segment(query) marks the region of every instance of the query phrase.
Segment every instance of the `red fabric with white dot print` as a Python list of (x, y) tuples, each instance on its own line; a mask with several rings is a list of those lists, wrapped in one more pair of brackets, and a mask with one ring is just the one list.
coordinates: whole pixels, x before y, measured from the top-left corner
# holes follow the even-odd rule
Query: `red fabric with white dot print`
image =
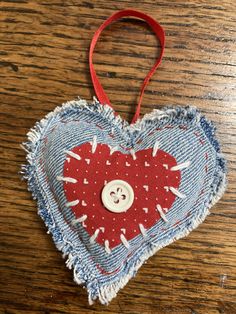
[[(91, 237), (97, 229), (101, 229), (96, 239), (97, 243), (104, 245), (105, 240), (109, 240), (109, 245), (111, 249), (122, 243), (119, 236), (123, 233), (128, 241), (140, 234), (139, 224), (143, 225), (145, 229), (149, 229), (161, 218), (159, 213), (156, 209), (157, 204), (160, 204), (165, 213), (170, 209), (176, 197), (167, 187), (172, 186), (178, 189), (180, 184), (181, 176), (180, 171), (170, 171), (170, 168), (177, 165), (175, 158), (162, 150), (158, 150), (155, 157), (152, 156), (152, 148), (139, 151), (135, 153), (136, 157), (135, 161), (130, 153), (124, 154), (119, 151), (115, 151), (110, 156), (110, 148), (105, 144), (97, 144), (95, 152), (93, 154), (91, 143), (86, 143), (71, 150), (71, 152), (79, 155), (82, 159), (78, 160), (68, 155), (64, 165), (64, 177), (71, 177), (76, 179), (77, 183), (64, 182), (64, 190), (68, 203), (79, 199), (79, 203), (75, 206), (70, 206), (77, 218), (87, 214), (87, 219), (82, 224)], [(101, 194), (105, 184), (113, 180), (122, 180), (128, 183), (132, 188), (134, 192), (134, 200), (132, 205), (126, 212), (118, 213), (114, 213), (108, 210), (103, 204), (101, 198)]]

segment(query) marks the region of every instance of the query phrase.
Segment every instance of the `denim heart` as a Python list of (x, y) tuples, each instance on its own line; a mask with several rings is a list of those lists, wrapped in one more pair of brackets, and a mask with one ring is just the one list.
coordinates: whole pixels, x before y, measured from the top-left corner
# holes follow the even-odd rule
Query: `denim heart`
[[(88, 291), (90, 304), (97, 298), (104, 304), (109, 302), (137, 271), (144, 261), (161, 248), (186, 235), (203, 221), (209, 213), (209, 209), (224, 193), (226, 182), (226, 166), (216, 139), (214, 126), (193, 107), (171, 107), (155, 110), (133, 124), (129, 124), (116, 114), (110, 106), (102, 105), (96, 100), (90, 104), (80, 99), (67, 103), (51, 112), (28, 133), (29, 141), (24, 144), (27, 154), (28, 165), (23, 166), (24, 176), (28, 181), (29, 189), (38, 203), (38, 212), (44, 221), (57, 247), (67, 259), (67, 266), (74, 269), (74, 280), (86, 286)], [(113, 185), (106, 195), (111, 203), (106, 204), (102, 197), (103, 190), (112, 181), (127, 182), (127, 186)], [(132, 201), (127, 208), (127, 197), (133, 196)]]

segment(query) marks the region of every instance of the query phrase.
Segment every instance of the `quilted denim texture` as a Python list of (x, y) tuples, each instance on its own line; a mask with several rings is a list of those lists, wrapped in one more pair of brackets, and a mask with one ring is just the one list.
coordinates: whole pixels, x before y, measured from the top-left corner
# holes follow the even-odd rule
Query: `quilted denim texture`
[[(112, 108), (106, 105), (102, 105), (96, 100), (89, 104), (85, 100), (78, 99), (67, 103), (51, 112), (28, 133), (29, 142), (24, 143), (27, 155), (28, 164), (22, 167), (29, 189), (38, 203), (38, 212), (44, 221), (57, 247), (67, 259), (66, 263), (68, 267), (73, 268), (75, 281), (87, 287), (90, 305), (97, 297), (103, 305), (108, 303), (136, 272), (143, 262), (161, 248), (186, 235), (203, 221), (209, 213), (209, 209), (223, 194), (226, 184), (226, 163), (220, 151), (219, 144), (215, 136), (215, 127), (193, 107), (167, 107), (160, 110), (156, 110), (131, 125), (116, 114)], [(77, 224), (75, 228), (71, 228), (75, 216), (72, 210), (64, 205), (67, 201), (63, 187), (63, 182), (56, 180), (57, 176), (63, 176), (63, 168), (66, 156), (65, 150), (71, 150), (75, 147), (92, 140), (93, 136), (97, 136), (97, 142), (113, 146), (119, 146), (122, 153), (127, 153), (126, 148), (132, 148), (137, 151), (153, 147), (154, 143), (158, 140), (162, 150), (172, 155), (178, 163), (190, 160), (192, 165), (181, 172), (181, 182), (179, 188), (187, 197), (183, 199), (177, 197), (167, 215), (168, 223), (161, 219), (148, 231), (145, 240), (141, 233), (129, 242), (130, 247), (129, 251), (122, 243), (113, 249), (111, 254), (107, 255), (103, 246), (96, 243), (92, 244), (89, 241), (90, 236), (81, 224)], [(112, 132), (114, 137), (107, 136)]]

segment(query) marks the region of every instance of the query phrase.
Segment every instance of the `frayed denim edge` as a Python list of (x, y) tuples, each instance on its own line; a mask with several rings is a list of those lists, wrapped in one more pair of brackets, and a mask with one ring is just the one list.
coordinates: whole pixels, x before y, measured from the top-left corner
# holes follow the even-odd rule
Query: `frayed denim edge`
[[(143, 118), (138, 120), (135, 124), (131, 125), (119, 116), (115, 114), (114, 110), (108, 105), (101, 105), (94, 97), (94, 102), (89, 104), (84, 100), (80, 99), (71, 101), (57, 107), (44, 118), (36, 124), (27, 134), (28, 138), (28, 142), (23, 143), (23, 148), (28, 153), (26, 157), (28, 164), (22, 165), (22, 169), (21, 173), (28, 182), (28, 190), (31, 191), (33, 198), (38, 201), (38, 213), (44, 221), (48, 229), (48, 233), (51, 233), (57, 249), (63, 252), (63, 257), (67, 257), (66, 266), (70, 269), (74, 269), (74, 281), (78, 284), (85, 284), (87, 288), (89, 304), (91, 305), (98, 297), (102, 304), (107, 304), (116, 296), (118, 291), (125, 286), (130, 279), (137, 273), (137, 271), (148, 258), (153, 255), (160, 249), (181, 238), (186, 236), (201, 223), (203, 222), (209, 213), (209, 209), (221, 198), (226, 188), (226, 162), (220, 151), (220, 147), (215, 135), (215, 126), (199, 113), (195, 107), (181, 107), (177, 106), (164, 108), (161, 110), (155, 109), (150, 113), (146, 114)], [(34, 162), (41, 139), (49, 127), (51, 121), (57, 116), (73, 109), (78, 110), (86, 110), (91, 113), (99, 114), (105, 119), (109, 121), (115, 127), (126, 129), (131, 133), (139, 132), (146, 127), (146, 124), (151, 123), (155, 124), (157, 121), (164, 120), (169, 123), (174, 119), (179, 119), (190, 124), (197, 124), (201, 126), (210, 142), (216, 151), (217, 156), (216, 165), (216, 170), (212, 187), (212, 191), (209, 202), (204, 211), (186, 228), (178, 233), (175, 238), (168, 239), (160, 245), (149, 242), (150, 246), (135, 263), (129, 266), (126, 275), (114, 282), (101, 286), (92, 272), (87, 265), (83, 265), (83, 260), (78, 257), (70, 243), (65, 242), (61, 233), (62, 242), (58, 237), (58, 233), (62, 232), (57, 227), (55, 223), (49, 207), (43, 198), (37, 186), (36, 174)], [(90, 271), (90, 281), (87, 283), (87, 275)]]

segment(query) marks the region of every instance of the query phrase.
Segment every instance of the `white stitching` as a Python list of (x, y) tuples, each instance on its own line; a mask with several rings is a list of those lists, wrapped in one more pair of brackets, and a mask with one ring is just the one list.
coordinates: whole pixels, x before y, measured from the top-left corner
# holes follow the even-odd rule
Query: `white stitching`
[(76, 206), (79, 202), (78, 198), (77, 200), (71, 201), (72, 202), (67, 202), (65, 206), (67, 207)]
[(159, 141), (156, 141), (153, 147), (153, 149), (152, 156), (155, 157), (157, 152), (159, 148)]
[(92, 245), (95, 241), (100, 231), (100, 229), (96, 229), (94, 233), (90, 238), (90, 242)]
[(77, 154), (71, 151), (65, 150), (65, 153), (78, 160), (81, 160), (81, 157)]
[(63, 181), (71, 183), (77, 183), (77, 180), (73, 178), (69, 177), (66, 177), (58, 176), (55, 178), (59, 181)]
[(97, 136), (94, 136), (92, 142), (89, 143), (92, 145), (92, 153), (95, 153), (97, 145)]
[(185, 198), (186, 196), (187, 195), (183, 194), (179, 191), (173, 187), (169, 187), (170, 191), (175, 195), (180, 198)]
[(172, 167), (171, 168), (170, 170), (173, 171), (181, 170), (185, 168), (190, 167), (188, 166), (192, 163), (189, 161), (182, 163)]
[(139, 228), (144, 238), (145, 237), (147, 236), (146, 230), (143, 225), (144, 224), (139, 224)]
[(135, 153), (134, 149), (130, 149), (130, 153), (132, 156), (134, 161), (135, 160), (137, 159), (137, 158), (135, 154)]
[(87, 215), (82, 215), (82, 216), (78, 218), (73, 220), (72, 223), (73, 225), (77, 223), (83, 222), (87, 219)]
[(166, 217), (160, 204), (158, 204), (157, 203), (156, 208), (160, 215), (162, 219), (166, 222), (168, 222), (168, 219)]
[(123, 234), (120, 234), (120, 238), (124, 246), (125, 246), (128, 250), (130, 246), (129, 243), (126, 238)]
[(108, 253), (106, 254), (110, 254), (111, 253), (111, 249), (109, 247), (109, 241), (107, 240), (106, 239), (104, 243), (105, 245), (105, 251)]
[(117, 152), (118, 148), (117, 146), (113, 147), (109, 145), (110, 151), (110, 155), (112, 155), (116, 150)]

